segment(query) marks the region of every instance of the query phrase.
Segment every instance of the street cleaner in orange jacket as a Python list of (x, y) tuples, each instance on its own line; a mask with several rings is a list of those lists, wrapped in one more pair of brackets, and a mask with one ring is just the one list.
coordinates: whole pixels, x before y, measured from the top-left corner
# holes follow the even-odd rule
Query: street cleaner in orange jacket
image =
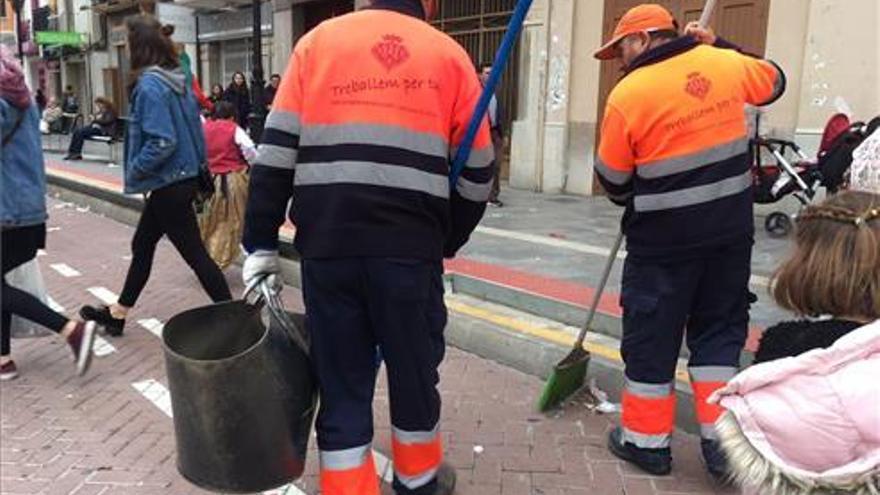
[(269, 114), (251, 179), (243, 244), (249, 254), (242, 270), (246, 284), (263, 275), (278, 276), (278, 233), (292, 196), (290, 219), (296, 226), (295, 245), (302, 259), (302, 287), (311, 342), (311, 355), (319, 383), (320, 407), (316, 425), (320, 455), (320, 482), (322, 495), (376, 495), (380, 493), (372, 451), (373, 425), (372, 404), (376, 378), (376, 346), (380, 347), (388, 375), (395, 491), (399, 494), (436, 495), (453, 493), (455, 474), (442, 460), (438, 367), (445, 354), (444, 332), (447, 316), (443, 297), (442, 258), (453, 256), (466, 241), (484, 213), (493, 180), (494, 158), (488, 123), (484, 120), (461, 178), (450, 187), (450, 162), (464, 136), (482, 90), (467, 52), (451, 39), (425, 22), (435, 11), (435, 0), (374, 0), (369, 8), (324, 22), (298, 41)]
[(750, 266), (754, 230), (748, 138), (744, 110), (746, 105), (767, 105), (782, 96), (786, 79), (777, 65), (743, 53), (693, 22), (680, 38), (674, 17), (660, 5), (644, 4), (632, 9), (618, 23), (612, 39), (594, 54), (598, 59), (622, 59), (626, 72), (609, 97), (602, 126), (596, 171), (611, 200), (626, 207), (622, 226), (627, 238), (627, 256), (622, 280), (623, 332), (621, 351), (625, 364), (626, 384), (623, 392), (621, 425), (609, 434), (609, 449), (617, 456), (653, 474), (668, 474), (671, 469), (670, 439), (675, 425), (675, 372), (685, 328), (690, 352), (689, 371), (707, 471), (718, 479), (726, 473), (726, 461), (718, 449), (714, 424), (721, 410), (705, 400), (736, 374), (741, 350), (747, 338)]

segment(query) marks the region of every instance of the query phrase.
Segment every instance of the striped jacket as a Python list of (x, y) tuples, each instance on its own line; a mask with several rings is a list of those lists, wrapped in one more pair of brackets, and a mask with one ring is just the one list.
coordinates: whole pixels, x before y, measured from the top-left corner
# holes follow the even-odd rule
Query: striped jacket
[(465, 170), (453, 189), (449, 183), (450, 163), (464, 134), (482, 90), (467, 52), (446, 35), (417, 18), (390, 10), (368, 9), (324, 22), (298, 41), (272, 106), (252, 173), (243, 244), (247, 251), (277, 249), (277, 234), (292, 196), (290, 218), (297, 227), (295, 245), (303, 258), (360, 257), (401, 257), (436, 260), (453, 255), (466, 241), (485, 210), (493, 176), (494, 156), (487, 121), (482, 124)]
[(722, 41), (723, 48), (699, 44), (685, 36), (643, 54), (610, 94), (601, 131), (601, 140), (595, 167), (600, 181), (612, 200), (627, 207), (623, 225), (627, 238), (627, 249), (633, 256), (650, 257), (691, 256), (729, 243), (750, 242), (754, 234), (749, 145), (745, 115), (746, 105), (766, 105), (778, 99), (785, 90), (785, 77), (780, 68), (770, 62), (743, 54)]

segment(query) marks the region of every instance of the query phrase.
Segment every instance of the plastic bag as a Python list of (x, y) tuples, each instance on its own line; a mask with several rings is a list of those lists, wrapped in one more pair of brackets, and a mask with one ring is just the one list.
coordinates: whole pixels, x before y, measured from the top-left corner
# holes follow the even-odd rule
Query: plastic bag
[[(12, 270), (5, 276), (8, 284), (33, 295), (46, 305), (48, 298), (42, 275), (36, 257)], [(16, 338), (27, 338), (47, 336), (53, 334), (51, 330), (29, 320), (13, 315), (11, 322), (11, 337)]]

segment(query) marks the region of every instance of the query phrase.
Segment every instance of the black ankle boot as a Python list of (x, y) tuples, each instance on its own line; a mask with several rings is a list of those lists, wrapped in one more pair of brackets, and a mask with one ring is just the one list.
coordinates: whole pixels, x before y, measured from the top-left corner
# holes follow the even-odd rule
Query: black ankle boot
[(87, 306), (82, 307), (79, 313), (82, 318), (87, 321), (94, 321), (100, 326), (104, 328), (107, 334), (114, 337), (118, 337), (122, 336), (125, 324), (125, 319), (118, 319), (113, 317), (108, 306)]

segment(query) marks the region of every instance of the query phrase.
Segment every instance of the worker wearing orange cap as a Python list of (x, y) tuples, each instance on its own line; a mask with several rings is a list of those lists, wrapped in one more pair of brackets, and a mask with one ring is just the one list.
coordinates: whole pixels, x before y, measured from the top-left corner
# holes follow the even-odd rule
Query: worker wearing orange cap
[(623, 335), (621, 348), (626, 374), (621, 425), (609, 435), (609, 448), (615, 455), (651, 473), (664, 474), (671, 472), (670, 438), (675, 426), (675, 370), (686, 328), (689, 351), (689, 369), (706, 468), (714, 477), (723, 478), (727, 463), (717, 447), (714, 423), (721, 411), (705, 399), (735, 375), (747, 334), (751, 251), (754, 231), (748, 137), (744, 113), (745, 105), (767, 105), (782, 96), (786, 79), (777, 65), (745, 54), (696, 23), (689, 24), (681, 37), (674, 17), (660, 5), (647, 4), (634, 7), (621, 18), (612, 38), (594, 54), (598, 59), (621, 59), (626, 73), (608, 97), (595, 169), (611, 200), (626, 207), (622, 227), (627, 237), (627, 254), (622, 281)]

